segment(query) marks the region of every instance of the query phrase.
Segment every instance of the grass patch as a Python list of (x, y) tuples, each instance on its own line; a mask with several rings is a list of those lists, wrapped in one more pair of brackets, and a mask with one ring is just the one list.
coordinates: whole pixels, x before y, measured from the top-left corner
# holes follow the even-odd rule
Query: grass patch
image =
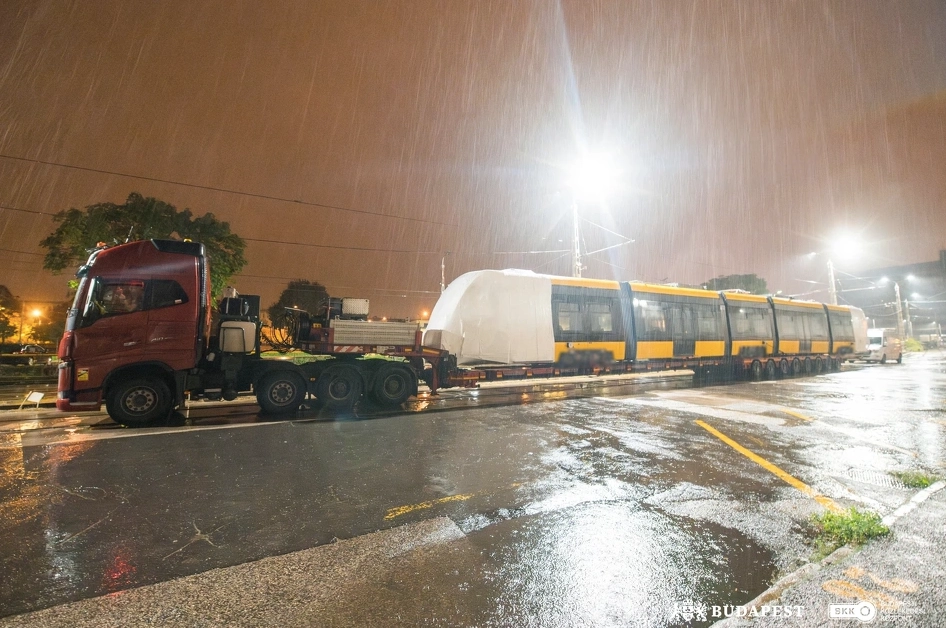
[(924, 347), (919, 341), (912, 338), (907, 338), (903, 344), (904, 350), (908, 352), (919, 352), (924, 351)]
[(901, 472), (895, 472), (891, 473), (906, 486), (910, 488), (926, 488), (935, 482), (938, 478), (920, 471), (905, 471)]
[(812, 515), (810, 521), (817, 534), (815, 541), (816, 547), (816, 561), (844, 545), (860, 545), (872, 538), (889, 535), (890, 529), (882, 523), (881, 518), (877, 513), (859, 510), (853, 506), (846, 511), (839, 513), (829, 511), (821, 514)]

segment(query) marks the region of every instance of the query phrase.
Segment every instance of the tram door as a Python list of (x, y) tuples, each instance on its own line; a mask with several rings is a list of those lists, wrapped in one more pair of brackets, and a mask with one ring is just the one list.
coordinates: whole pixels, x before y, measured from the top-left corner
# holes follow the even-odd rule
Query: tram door
[(695, 355), (695, 346), (697, 334), (697, 323), (694, 308), (685, 304), (672, 304), (672, 323), (673, 357), (689, 357)]

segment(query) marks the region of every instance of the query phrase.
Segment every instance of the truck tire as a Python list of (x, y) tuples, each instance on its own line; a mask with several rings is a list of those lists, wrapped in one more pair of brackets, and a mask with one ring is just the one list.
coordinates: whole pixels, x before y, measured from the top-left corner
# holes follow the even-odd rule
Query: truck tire
[(305, 397), (306, 391), (306, 384), (302, 377), (295, 373), (288, 371), (274, 371), (263, 376), (259, 382), (256, 391), (257, 401), (264, 413), (269, 414), (291, 413), (298, 409)]
[(333, 410), (344, 409), (350, 409), (361, 396), (363, 389), (363, 382), (360, 374), (354, 367), (346, 365), (334, 365), (325, 369), (320, 376), (316, 384), (318, 400), (327, 408)]
[(763, 366), (759, 360), (755, 360), (750, 364), (749, 375), (751, 381), (760, 381), (762, 378), (763, 370)]
[(765, 365), (765, 380), (775, 380), (777, 376), (777, 368), (776, 364), (774, 360), (768, 360)]
[(106, 404), (106, 409), (110, 417), (117, 423), (130, 427), (145, 427), (158, 420), (166, 418), (170, 414), (173, 404), (171, 392), (164, 380), (158, 377), (139, 377), (110, 387)]
[(902, 364), (902, 352), (898, 357), (896, 361), (898, 364)]
[(880, 364), (886, 364), (887, 360), (887, 358), (886, 354), (882, 354), (882, 356), (880, 360)]
[(401, 365), (389, 364), (380, 368), (373, 379), (371, 393), (374, 400), (385, 407), (398, 407), (406, 401), (413, 393), (415, 386), (413, 373)]
[(801, 360), (797, 357), (792, 359), (791, 366), (792, 376), (800, 376), (803, 370), (803, 366)]

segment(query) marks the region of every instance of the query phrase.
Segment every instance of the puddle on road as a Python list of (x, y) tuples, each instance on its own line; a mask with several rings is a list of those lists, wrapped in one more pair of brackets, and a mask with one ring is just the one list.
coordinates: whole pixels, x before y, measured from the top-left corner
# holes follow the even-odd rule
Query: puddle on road
[(473, 532), (468, 538), (487, 558), (481, 584), (486, 590), (473, 591), (483, 604), (475, 614), (478, 623), (489, 625), (607, 625), (642, 626), (708, 625), (712, 622), (684, 622), (675, 613), (678, 604), (704, 604), (708, 607), (743, 604), (766, 589), (775, 575), (772, 553), (739, 532), (713, 523), (675, 516), (630, 502), (597, 502), (503, 521)]

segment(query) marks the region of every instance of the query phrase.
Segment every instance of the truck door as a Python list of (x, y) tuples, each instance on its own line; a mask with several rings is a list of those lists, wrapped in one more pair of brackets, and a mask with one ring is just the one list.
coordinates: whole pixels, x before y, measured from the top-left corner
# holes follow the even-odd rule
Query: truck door
[(82, 373), (82, 369), (93, 369), (98, 373), (93, 373), (91, 378), (83, 381), (95, 381), (116, 366), (136, 361), (145, 344), (148, 314), (144, 308), (144, 280), (108, 279), (100, 277), (93, 280), (88, 292), (81, 315), (81, 323), (74, 331), (75, 354), (82, 357), (76, 364), (78, 378), (89, 378), (89, 372)]

